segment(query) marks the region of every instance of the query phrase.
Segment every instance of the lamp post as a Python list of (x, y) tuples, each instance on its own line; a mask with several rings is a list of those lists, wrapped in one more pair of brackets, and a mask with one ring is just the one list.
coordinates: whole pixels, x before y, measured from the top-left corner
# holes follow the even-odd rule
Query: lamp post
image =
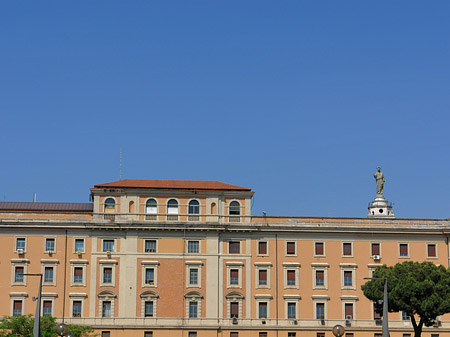
[(56, 327), (56, 331), (59, 336), (71, 337), (75, 337), (74, 336), (73, 334), (68, 332), (69, 330), (68, 326), (64, 323), (59, 323)]
[(42, 284), (42, 274), (35, 274), (29, 273), (25, 274), (25, 273), (22, 275), (27, 276), (39, 276), (40, 278), (39, 288), (38, 292), (38, 296), (37, 298), (33, 297), (33, 300), (36, 300), (37, 302), (36, 306), (34, 323), (33, 330), (33, 336), (36, 337), (41, 337), (40, 326), (40, 314), (41, 304)]
[(345, 328), (341, 325), (338, 324), (333, 327), (332, 331), (334, 335), (334, 336), (339, 337), (343, 336), (345, 332)]
[(383, 306), (383, 310), (382, 329), (382, 336), (385, 337), (389, 337), (388, 322), (388, 293), (387, 282), (387, 278), (378, 278), (374, 277), (372, 278), (366, 278), (364, 279), (375, 280), (384, 280), (384, 285)]

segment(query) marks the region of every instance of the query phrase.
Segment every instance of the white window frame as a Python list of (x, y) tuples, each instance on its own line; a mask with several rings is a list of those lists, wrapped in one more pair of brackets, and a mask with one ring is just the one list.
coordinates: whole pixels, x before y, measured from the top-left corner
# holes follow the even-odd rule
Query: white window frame
[[(195, 291), (193, 291), (186, 294), (185, 295), (185, 301), (186, 305), (185, 312), (185, 316), (187, 319), (196, 320), (201, 319), (202, 311), (202, 303), (203, 295)], [(189, 306), (190, 302), (197, 302), (197, 317), (190, 317), (189, 314)]]
[(312, 296), (314, 308), (314, 318), (317, 320), (322, 318), (320, 318), (317, 317), (317, 304), (319, 303), (323, 303), (324, 305), (324, 318), (322, 319), (326, 320), (328, 319), (328, 312), (327, 308), (328, 306), (328, 302), (330, 299), (331, 298), (327, 295), (314, 295)]
[[(256, 262), (254, 263), (255, 271), (255, 288), (258, 289), (270, 289), (271, 285), (271, 277), (270, 279), (272, 263), (268, 262)], [(260, 285), (259, 282), (259, 271), (261, 270), (266, 270), (267, 272), (267, 284), (265, 285)]]
[(41, 298), (41, 317), (44, 316), (44, 301), (49, 301), (52, 303), (51, 310), (51, 314), (50, 316), (54, 317), (55, 309), (55, 299), (58, 295), (55, 293), (42, 293)]
[(25, 292), (11, 292), (9, 293), (10, 299), (10, 316), (13, 316), (14, 306), (14, 301), (21, 301), (22, 303), (22, 308), (21, 315), (23, 316), (25, 312), (26, 299), (28, 296), (29, 295)]
[[(71, 270), (71, 276), (70, 285), (75, 287), (82, 286), (86, 286), (86, 281), (87, 277), (86, 276), (88, 260), (70, 260)], [(81, 283), (75, 283), (74, 280), (75, 274), (74, 276), (75, 268), (76, 267), (81, 267), (82, 269), (83, 276), (82, 281)]]
[[(285, 304), (284, 303), (285, 311), (285, 319), (299, 319), (299, 309), (301, 297), (300, 295), (285, 295), (283, 296), (284, 300)], [(295, 303), (296, 307), (295, 318), (288, 318), (288, 303)]]
[[(99, 308), (98, 306), (99, 312), (99, 317), (102, 318), (107, 318), (105, 319), (114, 318), (115, 316), (115, 300), (117, 296), (112, 292), (110, 291), (104, 291), (98, 294), (99, 304), (98, 302)], [(110, 301), (111, 303), (111, 315), (108, 317), (103, 317), (103, 302), (105, 302), (106, 301)]]
[[(70, 305), (70, 317), (75, 319), (84, 317), (84, 306), (85, 298), (87, 298), (87, 294), (85, 293), (69, 293)], [(74, 317), (73, 314), (73, 305), (74, 301), (81, 301), (81, 316), (77, 317)]]
[(237, 319), (243, 319), (243, 302), (244, 296), (241, 294), (237, 292), (233, 292), (231, 293), (230, 293), (225, 296), (227, 301), (227, 312), (226, 317), (231, 320), (231, 309), (230, 307), (232, 302), (237, 302), (238, 304), (238, 315)]
[[(158, 239), (156, 238), (144, 238), (142, 243), (143, 245), (143, 252), (146, 254), (154, 254), (158, 252)], [(146, 241), (155, 241), (155, 252), (146, 252)]]
[[(87, 252), (86, 251), (86, 237), (73, 237), (73, 253), (77, 254), (78, 252), (83, 253)], [(83, 240), (83, 250), (81, 251), (77, 251), (76, 248), (76, 240)]]
[(369, 254), (370, 252), (370, 257), (372, 257), (373, 259), (374, 254), (372, 254), (372, 244), (379, 244), (380, 255), (379, 253), (380, 259), (382, 256), (382, 242), (380, 241), (370, 241), (369, 250), (370, 248)]
[(14, 240), (15, 244), (14, 251), (16, 253), (18, 253), (17, 248), (18, 250), (17, 245), (18, 239), (24, 239), (25, 241), (24, 249), (24, 253), (28, 252), (27, 251), (27, 245), (28, 241), (26, 236), (21, 236), (17, 235), (16, 237), (15, 235), (15, 242)]
[[(297, 257), (298, 248), (298, 244), (297, 240), (292, 240), (286, 239), (285, 242), (285, 256), (288, 257)], [(288, 254), (287, 249), (288, 245), (288, 241), (289, 243), (293, 242), (294, 244), (295, 249), (295, 253), (293, 254)]]
[[(348, 241), (342, 241), (341, 244), (341, 253), (343, 258), (353, 258), (354, 256), (354, 242), (352, 241)], [(344, 255), (344, 244), (350, 244), (351, 250), (351, 254), (349, 255)]]
[[(269, 256), (269, 241), (267, 240), (258, 240), (257, 242), (257, 246), (256, 248), (257, 252), (257, 256)], [(265, 242), (266, 244), (266, 249), (267, 253), (265, 254), (260, 254), (259, 251), (259, 243), (261, 242)]]
[[(57, 241), (55, 236), (44, 236), (44, 250), (43, 248), (44, 253), (49, 254), (55, 254), (57, 249)], [(54, 250), (51, 251), (47, 250), (47, 240), (53, 240), (54, 242)]]
[[(115, 287), (116, 270), (116, 266), (118, 262), (115, 260), (99, 260), (100, 268), (100, 286), (103, 287)], [(112, 283), (104, 283), (104, 269), (107, 268), (112, 268)]]
[[(426, 247), (426, 255), (427, 259), (438, 259), (439, 255), (438, 254), (438, 243), (436, 242), (426, 242), (425, 249)], [(428, 253), (428, 246), (430, 245), (434, 245), (435, 247), (436, 256), (432, 257), (434, 256), (429, 256)]]
[[(228, 255), (235, 256), (242, 254), (243, 254), (242, 249), (242, 240), (238, 239), (228, 239), (226, 243), (227, 251), (226, 251)], [(239, 242), (239, 253), (230, 253), (230, 242)]]
[(342, 311), (344, 321), (346, 318), (345, 309), (345, 305), (348, 304), (352, 304), (353, 306), (353, 312), (352, 319), (353, 321), (357, 319), (357, 313), (356, 302), (358, 301), (358, 297), (356, 296), (342, 296), (340, 297), (342, 304)]
[[(228, 261), (227, 263), (226, 261), (227, 281), (227, 288), (242, 288), (242, 283), (243, 269), (244, 263), (240, 261)], [(232, 284), (230, 283), (231, 279), (231, 269), (237, 269), (238, 271), (238, 284)]]
[(24, 274), (27, 274), (27, 268), (29, 261), (28, 259), (11, 259), (12, 268), (11, 279), (11, 285), (14, 286), (18, 285), (25, 286), (27, 285), (27, 276), (23, 274), (23, 282), (15, 282), (15, 268), (18, 267), (23, 267), (24, 269)]
[(107, 251), (104, 250), (104, 241), (113, 241), (113, 248), (110, 252), (113, 253), (117, 252), (117, 242), (116, 238), (101, 238), (101, 252), (105, 253), (109, 252)]
[[(201, 261), (187, 261), (185, 262), (186, 268), (186, 288), (201, 288), (202, 284), (201, 280), (202, 278), (202, 268), (203, 262)], [(190, 284), (190, 271), (193, 269), (197, 269), (197, 284)]]
[[(401, 259), (409, 259), (410, 257), (410, 246), (409, 242), (398, 242), (398, 258)], [(401, 244), (406, 244), (407, 246), (407, 255), (405, 256), (401, 256), (400, 253), (400, 245), (403, 245)]]
[[(313, 251), (314, 257), (326, 257), (326, 242), (323, 240), (315, 240), (314, 242)], [(316, 243), (322, 243), (323, 245), (323, 254), (321, 255), (316, 254)]]
[[(159, 261), (141, 261), (142, 279), (142, 287), (145, 288), (156, 288), (158, 283), (158, 273)], [(146, 268), (153, 268), (154, 270), (154, 284), (150, 284), (145, 282), (145, 276)]]
[[(194, 238), (188, 238), (186, 241), (186, 247), (185, 247), (187, 254), (191, 254), (196, 255), (201, 254), (202, 250), (201, 248), (202, 242), (202, 240)], [(189, 242), (198, 242), (198, 252), (189, 252)]]
[[(140, 295), (141, 301), (141, 316), (145, 319), (152, 319), (157, 317), (157, 300), (159, 299), (159, 295), (156, 292), (152, 291), (145, 291)], [(145, 316), (145, 302), (148, 301), (153, 301), (153, 316)]]
[[(57, 270), (57, 265), (59, 261), (55, 259), (41, 259), (41, 273), (43, 277), (42, 278), (42, 285), (45, 286), (56, 286)], [(46, 282), (45, 279), (45, 270), (46, 266), (47, 268), (49, 267), (53, 268), (53, 280), (50, 282)]]
[[(313, 273), (312, 272), (313, 282), (313, 289), (328, 289), (328, 272), (329, 264), (327, 263), (313, 263), (311, 264)], [(316, 282), (316, 271), (323, 271), (324, 273), (324, 285), (317, 285)]]
[[(283, 263), (284, 283), (284, 289), (299, 289), (299, 272), (301, 265), (300, 263)], [(295, 284), (293, 285), (288, 285), (288, 281), (287, 272), (289, 270), (295, 270)]]
[[(260, 320), (270, 319), (271, 317), (270, 310), (271, 304), (271, 300), (273, 299), (272, 295), (262, 294), (257, 294), (253, 297), (255, 298), (256, 312), (255, 310), (256, 315), (255, 319), (262, 319)], [(260, 303), (267, 303), (267, 317), (265, 318), (260, 318), (259, 315), (259, 307)]]
[[(356, 272), (357, 264), (351, 263), (342, 263), (340, 264), (341, 274), (341, 289), (349, 289), (356, 290)], [(345, 286), (344, 283), (344, 272), (346, 271), (351, 271), (352, 273), (352, 285), (350, 286)]]

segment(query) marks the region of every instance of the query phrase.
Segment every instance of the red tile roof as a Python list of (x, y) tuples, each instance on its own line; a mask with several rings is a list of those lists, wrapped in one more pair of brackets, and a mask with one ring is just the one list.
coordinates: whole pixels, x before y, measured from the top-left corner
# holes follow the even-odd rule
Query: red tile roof
[(125, 188), (148, 189), (163, 189), (186, 190), (208, 190), (231, 191), (246, 191), (250, 192), (251, 188), (242, 187), (217, 181), (200, 181), (178, 180), (155, 180), (133, 179), (126, 179), (108, 183), (95, 185), (94, 188)]
[(46, 202), (0, 202), (0, 211), (56, 211), (79, 212), (93, 212), (93, 203), (68, 203)]

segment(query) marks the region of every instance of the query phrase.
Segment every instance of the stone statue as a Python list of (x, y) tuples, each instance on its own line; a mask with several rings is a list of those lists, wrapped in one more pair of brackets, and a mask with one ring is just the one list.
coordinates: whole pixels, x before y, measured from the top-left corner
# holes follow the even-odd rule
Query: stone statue
[(376, 178), (377, 190), (377, 194), (383, 194), (383, 190), (385, 181), (384, 175), (381, 171), (381, 168), (379, 167), (378, 166), (377, 171), (374, 175), (375, 180)]

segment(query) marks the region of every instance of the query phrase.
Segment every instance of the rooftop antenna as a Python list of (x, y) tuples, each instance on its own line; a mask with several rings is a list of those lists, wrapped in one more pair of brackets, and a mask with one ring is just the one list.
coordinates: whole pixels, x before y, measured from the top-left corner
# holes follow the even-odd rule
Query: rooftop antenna
[(122, 148), (120, 148), (120, 157), (119, 172), (119, 179), (122, 180)]
[(37, 197), (37, 196), (36, 192), (33, 192), (33, 201), (35, 204)]

